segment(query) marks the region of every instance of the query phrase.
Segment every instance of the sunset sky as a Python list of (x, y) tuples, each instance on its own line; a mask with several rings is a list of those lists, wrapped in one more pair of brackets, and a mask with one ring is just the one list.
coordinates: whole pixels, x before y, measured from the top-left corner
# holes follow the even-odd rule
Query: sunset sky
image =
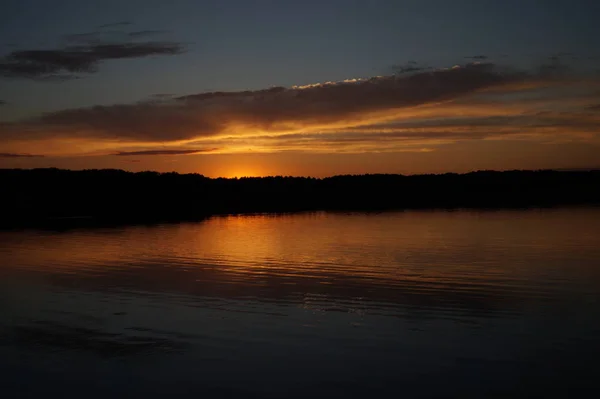
[(194, 172), (210, 176), (308, 175), (321, 177), (337, 174), (462, 172), (480, 169), (600, 168), (600, 2), (596, 0), (202, 0), (109, 0), (103, 1), (59, 0), (3, 0), (0, 6), (0, 167), (118, 168), (135, 171), (146, 170)]

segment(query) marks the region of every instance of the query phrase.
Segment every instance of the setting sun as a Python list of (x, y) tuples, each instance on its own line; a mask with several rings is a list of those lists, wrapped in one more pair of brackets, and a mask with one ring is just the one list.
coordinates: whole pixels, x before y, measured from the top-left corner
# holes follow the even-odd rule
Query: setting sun
[(268, 175), (260, 168), (255, 166), (245, 166), (241, 167), (238, 167), (227, 170), (226, 168), (221, 175), (222, 177), (231, 178), (254, 177), (259, 177)]

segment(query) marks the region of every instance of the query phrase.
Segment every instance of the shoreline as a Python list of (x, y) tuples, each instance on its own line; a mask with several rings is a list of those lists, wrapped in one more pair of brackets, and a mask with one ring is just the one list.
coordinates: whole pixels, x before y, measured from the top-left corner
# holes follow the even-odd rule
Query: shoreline
[(212, 179), (196, 174), (141, 172), (136, 173), (117, 170), (91, 170), (75, 171), (55, 169), (0, 169), (0, 230), (41, 226), (154, 224), (166, 222), (180, 222), (204, 220), (212, 216), (231, 215), (281, 214), (305, 212), (373, 212), (415, 210), (492, 210), (595, 206), (600, 205), (600, 171), (481, 171), (462, 174), (420, 175), (348, 175), (325, 178), (273, 177), (230, 179)]
[(35, 220), (29, 219), (19, 221), (15, 220), (0, 220), (0, 232), (28, 230), (59, 230), (109, 228), (113, 228), (133, 226), (154, 226), (172, 224), (201, 223), (212, 218), (272, 216), (273, 217), (323, 213), (328, 214), (351, 214), (376, 215), (388, 213), (411, 212), (470, 212), (487, 213), (512, 211), (517, 212), (562, 210), (567, 209), (581, 209), (600, 208), (600, 203), (584, 203), (582, 204), (563, 204), (536, 206), (490, 207), (419, 207), (398, 209), (394, 208), (378, 210), (368, 209), (350, 209), (346, 210), (332, 209), (321, 209), (271, 212), (266, 211), (260, 212), (228, 212), (208, 214), (201, 217), (185, 218), (112, 218), (88, 216), (81, 217), (73, 216), (44, 218)]

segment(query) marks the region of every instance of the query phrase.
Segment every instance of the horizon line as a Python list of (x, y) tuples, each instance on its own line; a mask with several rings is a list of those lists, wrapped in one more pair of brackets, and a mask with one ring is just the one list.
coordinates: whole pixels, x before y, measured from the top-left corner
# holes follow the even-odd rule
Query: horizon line
[(498, 173), (521, 172), (600, 172), (600, 167), (551, 168), (523, 169), (476, 169), (466, 172), (454, 172), (450, 171), (446, 172), (418, 173), (407, 174), (399, 173), (353, 173), (329, 175), (321, 177), (306, 175), (268, 175), (254, 176), (250, 175), (225, 177), (223, 176), (211, 177), (198, 172), (181, 173), (176, 171), (162, 172), (155, 170), (149, 170), (133, 171), (117, 168), (91, 168), (73, 169), (53, 167), (35, 168), (0, 168), (0, 172), (5, 171), (48, 171), (53, 170), (71, 172), (94, 172), (113, 171), (131, 174), (151, 173), (160, 175), (199, 176), (209, 179), (225, 179), (229, 180), (250, 179), (277, 178), (294, 178), (317, 179), (321, 180), (330, 178), (341, 177), (380, 176), (401, 176), (405, 177), (418, 176), (466, 175), (476, 173)]

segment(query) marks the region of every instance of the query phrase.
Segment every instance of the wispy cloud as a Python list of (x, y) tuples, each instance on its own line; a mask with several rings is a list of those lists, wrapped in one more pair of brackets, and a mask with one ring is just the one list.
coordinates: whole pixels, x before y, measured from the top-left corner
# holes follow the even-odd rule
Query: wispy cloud
[(96, 44), (80, 45), (48, 50), (24, 50), (14, 51), (5, 56), (0, 58), (0, 76), (7, 78), (23, 78), (36, 79), (59, 78), (70, 78), (82, 73), (95, 73), (102, 61), (132, 58), (138, 58), (156, 55), (174, 55), (183, 53), (185, 49), (182, 44), (173, 42), (129, 42), (131, 43), (122, 42), (120, 43)]
[(0, 153), (0, 158), (32, 158), (43, 157), (43, 155), (26, 154), (20, 153)]
[(416, 61), (408, 61), (407, 63), (403, 65), (397, 64), (398, 65), (393, 65), (392, 68), (396, 74), (403, 74), (420, 72), (433, 69), (434, 68), (419, 65)]
[(599, 81), (593, 77), (575, 77), (564, 74), (548, 74), (542, 70), (526, 71), (499, 67), (491, 63), (474, 63), (450, 68), (292, 87), (280, 87), (251, 91), (201, 93), (177, 97), (162, 96), (138, 103), (70, 109), (46, 114), (24, 121), (0, 124), (1, 150), (8, 152), (35, 152), (72, 154), (75, 147), (79, 153), (98, 153), (120, 155), (181, 155), (203, 152), (197, 148), (209, 148), (212, 153), (263, 152), (285, 151), (342, 152), (430, 151), (438, 146), (467, 140), (533, 140), (544, 142), (597, 140), (600, 129), (600, 118), (594, 108), (600, 102)]
[(98, 44), (103, 43), (107, 44), (113, 42), (125, 42), (132, 40), (144, 39), (149, 37), (165, 35), (171, 32), (167, 30), (142, 30), (130, 31), (118, 29), (114, 29), (108, 30), (105, 29), (88, 32), (63, 35), (62, 40), (71, 44)]
[[(120, 29), (115, 29), (131, 24), (126, 22), (121, 22), (113, 24), (107, 24), (95, 31), (66, 35), (62, 37), (63, 44), (55, 48), (45, 49), (14, 50), (0, 57), (0, 77), (9, 78), (50, 79), (66, 79), (96, 72), (101, 63), (109, 60), (139, 58), (160, 55), (177, 55), (186, 51), (185, 45), (178, 42), (159, 40), (147, 41), (139, 40), (169, 32), (162, 30), (140, 30), (128, 32)], [(110, 30), (104, 28), (115, 28)]]
[(117, 156), (145, 156), (168, 155), (187, 155), (203, 153), (210, 152), (217, 150), (217, 148), (211, 148), (209, 149), (197, 149), (175, 150), (154, 150), (132, 151), (119, 151), (113, 154)]
[(5, 100), (0, 100), (0, 106), (8, 105), (8, 102), (4, 101)]
[(360, 124), (366, 119), (389, 118), (402, 109), (440, 101), (446, 101), (482, 89), (512, 81), (515, 77), (495, 72), (492, 65), (481, 64), (437, 71), (404, 77), (386, 76), (362, 80), (314, 85), (307, 88), (291, 88), (277, 87), (263, 90), (235, 92), (213, 92), (179, 97), (162, 104), (142, 103), (74, 109), (46, 114), (39, 118), (6, 127), (7, 131), (14, 130), (13, 135), (60, 135), (156, 142), (190, 140), (198, 137), (228, 134), (244, 134), (250, 131), (289, 132), (335, 126), (344, 127)]

